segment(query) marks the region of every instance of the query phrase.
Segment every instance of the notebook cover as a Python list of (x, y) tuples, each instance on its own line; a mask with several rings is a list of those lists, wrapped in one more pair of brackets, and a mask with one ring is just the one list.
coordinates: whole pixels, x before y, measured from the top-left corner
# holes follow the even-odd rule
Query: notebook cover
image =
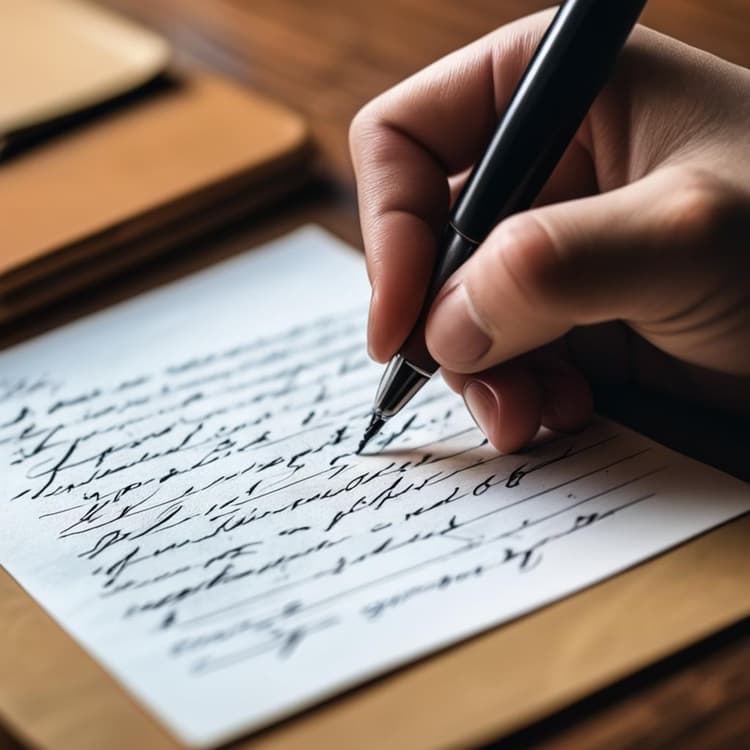
[(225, 215), (256, 207), (299, 184), (310, 152), (306, 125), (299, 116), (235, 84), (206, 73), (193, 72), (188, 76), (31, 149), (0, 165), (0, 214), (4, 218), (0, 249), (0, 323), (159, 251), (165, 250), (219, 223)]
[(156, 34), (108, 10), (81, 0), (0, 0), (0, 128), (0, 145), (5, 137), (10, 141), (15, 134), (95, 105), (144, 84), (166, 68), (172, 55), (168, 43)]

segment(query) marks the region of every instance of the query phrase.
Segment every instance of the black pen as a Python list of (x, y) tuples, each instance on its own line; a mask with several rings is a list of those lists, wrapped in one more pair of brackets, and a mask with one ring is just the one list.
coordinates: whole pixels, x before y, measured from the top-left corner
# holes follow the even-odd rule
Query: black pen
[(640, 15), (647, 0), (567, 0), (559, 9), (541, 41), (493, 135), (486, 152), (474, 168), (455, 205), (440, 242), (433, 272), (419, 319), (398, 354), (391, 359), (380, 382), (370, 423), (358, 448), (359, 453), (390, 418), (401, 410), (439, 368), (425, 346), (424, 325), (432, 303), (446, 281), (472, 254), (493, 228), (505, 218), (530, 208), (576, 133), (596, 97), (608, 79), (617, 57)]

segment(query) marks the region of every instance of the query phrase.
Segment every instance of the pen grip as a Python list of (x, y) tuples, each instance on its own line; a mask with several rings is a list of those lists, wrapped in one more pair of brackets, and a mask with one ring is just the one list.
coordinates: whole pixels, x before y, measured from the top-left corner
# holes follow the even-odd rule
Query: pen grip
[(472, 255), (478, 245), (459, 234), (449, 223), (444, 232), (436, 254), (436, 261), (418, 320), (399, 352), (404, 359), (416, 369), (428, 377), (435, 373), (439, 367), (428, 351), (425, 340), (425, 326), (430, 309), (437, 295), (453, 273)]

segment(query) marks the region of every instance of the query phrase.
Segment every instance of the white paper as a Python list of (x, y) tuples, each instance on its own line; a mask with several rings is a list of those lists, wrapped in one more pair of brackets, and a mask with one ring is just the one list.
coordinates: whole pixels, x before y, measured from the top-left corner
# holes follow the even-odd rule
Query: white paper
[(0, 561), (23, 586), (185, 743), (210, 746), (264, 725), (401, 664), (590, 585), (750, 509), (748, 486), (600, 418), (581, 435), (553, 437), (523, 455), (498, 456), (486, 445), (459, 401), (440, 381), (430, 384), (406, 412), (386, 426), (371, 456), (354, 456), (381, 370), (367, 360), (364, 345), (365, 304), (369, 293), (361, 259), (320, 230), (308, 227), (257, 250), (0, 354)]

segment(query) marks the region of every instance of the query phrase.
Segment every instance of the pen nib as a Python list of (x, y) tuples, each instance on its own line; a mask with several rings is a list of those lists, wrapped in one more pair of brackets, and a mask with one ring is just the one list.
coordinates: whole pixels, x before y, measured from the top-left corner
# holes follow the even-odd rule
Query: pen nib
[(362, 452), (366, 446), (381, 429), (385, 423), (385, 420), (375, 412), (372, 416), (369, 426), (368, 426), (356, 452), (359, 456)]

